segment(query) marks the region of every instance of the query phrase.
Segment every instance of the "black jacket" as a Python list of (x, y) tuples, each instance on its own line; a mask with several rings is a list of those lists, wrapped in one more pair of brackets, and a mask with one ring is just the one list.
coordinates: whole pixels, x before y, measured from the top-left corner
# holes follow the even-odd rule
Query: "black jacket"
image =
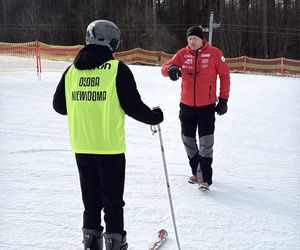
[[(139, 94), (134, 77), (128, 66), (120, 61), (118, 65), (118, 71), (116, 79), (116, 84), (117, 92), (120, 104), (125, 113), (138, 121), (148, 124), (154, 125), (163, 121), (163, 114), (161, 110), (155, 111), (151, 110), (148, 106), (143, 103)], [(74, 64), (75, 68), (80, 70), (93, 69), (114, 58), (113, 57), (112, 52), (107, 47), (95, 45), (87, 45), (78, 53), (75, 59)], [(53, 100), (53, 107), (55, 111), (63, 115), (67, 115), (65, 92), (65, 76), (69, 68), (65, 70), (55, 92)]]

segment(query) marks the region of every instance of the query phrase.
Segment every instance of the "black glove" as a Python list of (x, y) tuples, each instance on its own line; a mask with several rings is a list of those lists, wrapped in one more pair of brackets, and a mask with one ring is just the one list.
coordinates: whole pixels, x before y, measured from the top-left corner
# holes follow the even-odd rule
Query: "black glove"
[(162, 110), (158, 107), (154, 107), (152, 111), (155, 115), (155, 117), (151, 125), (156, 125), (160, 123), (164, 120), (164, 118)]
[(227, 99), (219, 98), (218, 104), (216, 106), (215, 111), (216, 111), (218, 115), (222, 115), (226, 113), (228, 108), (227, 105), (227, 101), (228, 101)]
[(169, 76), (171, 80), (175, 81), (179, 79), (180, 76), (181, 78), (181, 72), (177, 66), (176, 65), (173, 65), (169, 66), (167, 71)]

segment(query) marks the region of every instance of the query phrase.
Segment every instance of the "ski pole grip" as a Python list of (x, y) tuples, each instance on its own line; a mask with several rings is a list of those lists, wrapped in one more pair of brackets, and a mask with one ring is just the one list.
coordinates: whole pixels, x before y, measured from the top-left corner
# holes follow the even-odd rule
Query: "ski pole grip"
[[(156, 132), (157, 134), (157, 130), (155, 126), (156, 125), (151, 125), (150, 128), (151, 132), (152, 130), (152, 134), (153, 136)], [(154, 106), (156, 107), (152, 107), (152, 110), (159, 109), (161, 108), (158, 106)]]
[(150, 125), (150, 130), (152, 131), (152, 135), (155, 135), (153, 134), (157, 133), (157, 129), (156, 129), (155, 125)]

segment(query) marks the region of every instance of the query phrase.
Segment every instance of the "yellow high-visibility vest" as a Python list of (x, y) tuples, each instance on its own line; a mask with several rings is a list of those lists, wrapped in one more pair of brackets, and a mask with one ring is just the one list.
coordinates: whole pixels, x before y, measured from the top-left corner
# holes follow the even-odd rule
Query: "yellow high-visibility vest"
[(119, 61), (115, 60), (110, 60), (97, 68), (89, 70), (77, 70), (73, 64), (65, 75), (65, 91), (69, 130), (72, 151), (76, 153), (93, 154), (117, 154), (124, 153), (126, 149), (125, 142), (125, 130), (124, 126), (125, 120), (125, 114), (119, 103), (116, 86), (116, 79)]

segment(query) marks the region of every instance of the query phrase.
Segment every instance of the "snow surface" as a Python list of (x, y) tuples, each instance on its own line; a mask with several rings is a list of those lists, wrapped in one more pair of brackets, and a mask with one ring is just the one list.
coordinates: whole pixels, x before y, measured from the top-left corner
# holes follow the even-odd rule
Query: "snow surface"
[[(151, 107), (160, 105), (165, 115), (165, 120), (161, 126), (171, 189), (180, 243), (182, 250), (267, 249), (289, 250), (300, 249), (300, 104), (299, 100), (300, 86), (300, 78), (289, 78), (255, 75), (231, 74), (232, 82), (228, 113), (216, 120), (214, 156), (214, 182), (210, 192), (202, 192), (186, 181), (190, 171), (180, 135), (180, 124), (178, 119), (180, 86), (179, 82), (175, 83), (161, 76), (159, 67), (139, 66), (130, 66), (138, 83), (138, 88), (145, 103)], [(52, 108), (52, 97), (62, 73), (43, 73), (41, 83), (33, 72), (12, 72), (0, 74), (0, 141), (0, 249), (63, 249), (70, 250), (82, 249), (82, 205), (78, 174), (73, 154), (70, 150), (67, 126), (67, 118), (56, 113)], [(127, 145), (127, 161), (125, 195), (125, 224), (128, 235), (129, 250), (141, 250), (146, 249), (158, 230), (164, 227), (169, 233), (169, 237), (161, 250), (173, 250), (177, 248), (170, 210), (159, 142), (158, 134), (153, 136), (148, 126), (126, 117)]]

